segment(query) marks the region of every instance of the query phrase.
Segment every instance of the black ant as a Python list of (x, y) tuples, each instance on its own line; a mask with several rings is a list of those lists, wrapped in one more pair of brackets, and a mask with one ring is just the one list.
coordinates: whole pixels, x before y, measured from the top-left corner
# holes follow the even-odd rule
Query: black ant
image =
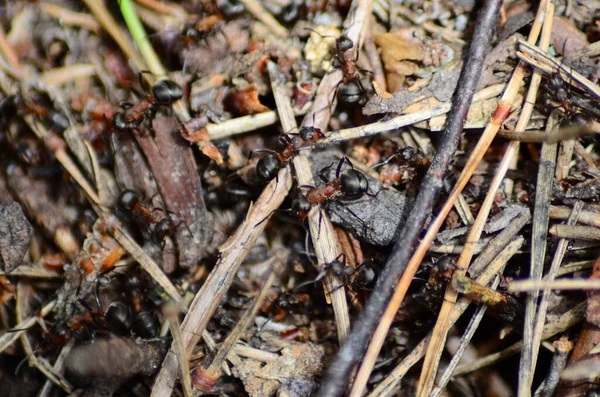
[(355, 268), (347, 264), (346, 255), (342, 253), (332, 261), (325, 264), (314, 279), (298, 285), (295, 289), (297, 290), (305, 286), (321, 281), (328, 275), (333, 275), (342, 279), (345, 284), (353, 290), (361, 290), (373, 283), (376, 276), (375, 271), (370, 267), (365, 264)]
[(211, 15), (204, 18), (200, 19), (194, 23), (189, 23), (185, 25), (182, 30), (181, 35), (185, 43), (189, 45), (189, 44), (203, 40), (205, 41), (208, 33), (216, 26), (224, 20), (223, 16), (219, 14)]
[(153, 85), (152, 90), (152, 94), (143, 99), (136, 104), (132, 104), (127, 102), (121, 102), (122, 111), (114, 115), (112, 121), (112, 127), (115, 132), (133, 131), (138, 128), (143, 121), (148, 122), (148, 127), (152, 132), (151, 122), (159, 106), (169, 106), (183, 97), (183, 90), (178, 84), (171, 80), (160, 80)]
[[(358, 170), (354, 169), (352, 164), (348, 158), (345, 156), (340, 159), (336, 169), (335, 178), (330, 182), (323, 171), (329, 170), (331, 165), (323, 169), (319, 174), (320, 177), (326, 184), (318, 187), (306, 185), (300, 187), (308, 189), (304, 195), (305, 200), (297, 201), (297, 213), (301, 216), (307, 215), (309, 211), (306, 201), (312, 205), (324, 203), (331, 200), (343, 198), (352, 200), (357, 199), (365, 195), (376, 198), (376, 194), (369, 193), (369, 185), (366, 176)], [(350, 208), (345, 209), (367, 228), (367, 226)], [(345, 161), (352, 168), (341, 171)], [(320, 225), (321, 219), (319, 219), (319, 233), (320, 231)]]
[(133, 212), (146, 219), (150, 224), (154, 224), (154, 232), (160, 242), (162, 241), (164, 247), (165, 238), (168, 237), (173, 238), (179, 225), (175, 225), (170, 216), (160, 216), (155, 213), (157, 209), (152, 210), (145, 204), (144, 204), (135, 191), (128, 189), (123, 191), (118, 200), (118, 204), (124, 211)]
[(341, 100), (346, 103), (351, 104), (358, 103), (362, 98), (365, 92), (356, 63), (358, 59), (358, 51), (355, 57), (353, 51), (354, 43), (349, 37), (344, 34), (336, 39), (336, 57), (340, 63), (340, 68), (343, 73), (343, 79), (338, 86), (339, 88), (338, 93)]
[[(115, 333), (123, 335), (128, 334), (131, 332), (145, 339), (151, 338), (156, 336), (160, 329), (160, 324), (156, 316), (152, 311), (144, 310), (142, 301), (152, 295), (151, 293), (143, 294), (140, 279), (134, 275), (126, 275), (126, 279), (124, 284), (131, 301), (129, 305), (119, 301), (112, 302), (108, 307), (104, 314), (104, 319), (109, 330)], [(102, 273), (96, 278), (95, 297), (98, 307), (102, 307), (99, 296), (99, 291), (101, 286), (106, 286), (112, 282), (105, 274), (115, 269), (113, 268)]]
[(307, 143), (313, 143), (326, 137), (319, 128), (312, 126), (308, 127), (303, 127), (296, 133), (285, 134), (280, 137), (280, 142), (286, 147), (279, 153), (271, 150), (263, 149), (254, 152), (267, 152), (268, 154), (260, 159), (256, 166), (256, 173), (258, 178), (263, 181), (269, 181), (275, 177), (280, 169), (284, 168), (293, 157), (297, 155), (302, 146)]
[[(336, 169), (335, 178), (329, 183), (323, 171), (330, 168), (331, 166), (324, 168), (319, 175), (326, 184), (318, 187), (306, 185), (301, 187), (308, 189), (305, 195), (306, 200), (312, 204), (321, 204), (329, 200), (342, 196), (352, 199), (359, 198), (365, 195), (376, 197), (368, 192), (369, 188), (368, 181), (364, 174), (353, 168), (352, 162), (345, 156), (341, 158)], [(345, 161), (352, 168), (341, 171)]]
[(429, 160), (425, 156), (421, 151), (409, 146), (400, 149), (395, 153), (384, 161), (373, 166), (372, 168), (376, 168), (381, 167), (379, 173), (381, 181), (386, 188), (396, 184), (402, 184), (411, 186), (417, 184), (424, 175), (430, 164)]

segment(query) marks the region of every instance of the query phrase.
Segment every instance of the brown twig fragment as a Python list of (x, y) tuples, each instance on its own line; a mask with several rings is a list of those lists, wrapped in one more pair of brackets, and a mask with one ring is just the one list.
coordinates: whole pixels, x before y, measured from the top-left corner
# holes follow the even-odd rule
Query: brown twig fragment
[[(291, 187), (291, 176), (289, 169), (285, 168), (279, 172), (278, 176), (267, 185), (259, 198), (249, 212), (245, 220), (227, 242), (219, 248), (221, 254), (220, 258), (200, 290), (196, 295), (182, 324), (182, 335), (187, 354), (190, 354), (200, 337), (221, 299), (230, 286), (237, 271), (249, 251), (266, 227), (266, 222), (260, 222), (271, 216), (274, 210), (280, 206)], [(161, 396), (171, 392), (177, 376), (178, 366), (176, 355), (170, 351), (165, 358), (161, 370), (156, 378), (152, 391), (152, 396)]]
[(287, 258), (281, 258), (273, 257), (271, 261), (271, 267), (268, 273), (267, 278), (260, 290), (259, 294), (255, 297), (251, 305), (225, 340), (209, 365), (205, 368), (199, 366), (194, 370), (193, 379), (195, 387), (203, 391), (210, 391), (221, 375), (221, 367), (235, 346), (242, 335), (247, 329), (256, 316), (259, 309), (273, 283), (280, 275), (283, 265), (282, 261)]
[[(335, 231), (327, 215), (321, 207), (317, 205), (309, 212), (308, 219), (310, 232), (318, 262), (322, 266), (335, 260), (340, 254)], [(270, 62), (268, 68), (272, 87), (282, 125), (285, 131), (295, 131), (297, 128), (290, 99), (285, 95), (284, 78), (274, 63)], [(345, 338), (348, 332), (350, 324), (348, 308), (345, 294), (339, 279), (334, 276), (327, 276), (326, 281), (327, 288), (326, 295), (331, 297), (338, 331), (338, 339), (341, 343)], [(309, 152), (305, 151), (293, 159), (294, 168), (299, 186), (306, 185), (314, 185), (312, 174), (307, 156)], [(320, 91), (328, 92), (330, 91), (319, 86)]]

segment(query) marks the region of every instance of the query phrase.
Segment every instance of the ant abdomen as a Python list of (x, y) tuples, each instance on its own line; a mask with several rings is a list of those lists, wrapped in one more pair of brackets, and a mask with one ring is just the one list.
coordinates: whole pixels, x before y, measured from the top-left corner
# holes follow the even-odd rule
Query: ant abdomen
[(261, 158), (258, 162), (256, 166), (256, 171), (257, 177), (261, 180), (266, 182), (272, 180), (276, 176), (282, 165), (277, 156), (273, 154), (269, 154), (266, 156)]
[(133, 315), (131, 307), (121, 302), (114, 302), (110, 304), (105, 313), (105, 318), (109, 329), (114, 332), (123, 335), (128, 334), (133, 322)]
[(339, 96), (342, 101), (348, 104), (355, 104), (359, 102), (362, 98), (363, 94), (363, 90), (357, 82), (353, 81), (347, 81), (340, 86), (339, 92)]
[(161, 80), (154, 84), (152, 91), (155, 98), (158, 104), (163, 105), (169, 105), (177, 101), (183, 97), (183, 91), (180, 85), (171, 80), (165, 79), (167, 80)]
[(353, 169), (347, 169), (341, 176), (341, 189), (345, 196), (354, 197), (363, 195), (368, 192), (369, 187), (367, 178), (360, 171)]
[(135, 207), (140, 201), (137, 193), (130, 189), (126, 189), (128, 190), (123, 191), (119, 198), (118, 203), (121, 208), (128, 211), (132, 211)]

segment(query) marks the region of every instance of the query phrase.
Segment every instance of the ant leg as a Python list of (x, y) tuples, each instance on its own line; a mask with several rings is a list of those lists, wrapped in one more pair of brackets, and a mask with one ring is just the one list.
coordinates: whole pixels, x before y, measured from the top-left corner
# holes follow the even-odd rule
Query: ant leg
[(341, 174), (341, 170), (344, 162), (345, 160), (352, 169), (354, 168), (351, 162), (347, 156), (343, 156), (340, 160), (337, 167), (336, 172), (336, 178), (339, 178)]
[(276, 155), (278, 155), (279, 154), (275, 151), (270, 149), (255, 149), (250, 152), (249, 158), (252, 158), (255, 153), (268, 153)]
[[(319, 176), (323, 182), (328, 183), (330, 183), (330, 179), (324, 173), (325, 171), (330, 169), (333, 165), (334, 163), (332, 162), (329, 166), (325, 167), (319, 171)], [(336, 171), (336, 178), (338, 178), (339, 177)]]
[(368, 229), (373, 230), (372, 227), (371, 227), (364, 222), (358, 215), (349, 208), (346, 206), (343, 207), (354, 217), (363, 225), (363, 227)]

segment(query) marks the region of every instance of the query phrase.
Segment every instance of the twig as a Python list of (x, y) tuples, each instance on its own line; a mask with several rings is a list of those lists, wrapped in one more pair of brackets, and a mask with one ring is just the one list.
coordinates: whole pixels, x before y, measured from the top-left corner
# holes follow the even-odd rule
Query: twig
[[(273, 211), (279, 207), (291, 188), (291, 174), (287, 168), (280, 171), (277, 177), (267, 185), (245, 219), (228, 241), (219, 248), (221, 254), (220, 258), (200, 290), (196, 295), (182, 324), (182, 335), (187, 354), (191, 353), (220, 301), (230, 286), (239, 267), (258, 237), (262, 234), (268, 222), (260, 222), (273, 214)], [(165, 358), (161, 369), (155, 381), (152, 391), (152, 396), (162, 396), (171, 392), (177, 376), (178, 366), (177, 359), (174, 353), (170, 351)]]
[[(547, 339), (557, 334), (565, 331), (582, 321), (585, 317), (587, 302), (582, 302), (570, 310), (558, 317), (555, 322), (545, 324), (542, 339)], [(518, 353), (522, 347), (522, 340), (498, 352), (494, 353), (471, 362), (459, 365), (454, 373), (454, 376), (459, 376), (476, 371), (484, 367), (492, 364), (499, 360), (507, 358), (514, 354)]]
[[(479, 306), (470, 321), (465, 332), (461, 338), (459, 347), (452, 354), (452, 358), (441, 377), (437, 382), (436, 386), (431, 393), (431, 397), (438, 397), (443, 391), (453, 375), (454, 370), (461, 360), (464, 353), (469, 345), (471, 340), (475, 333), (487, 309), (487, 305), (484, 304)], [(496, 276), (490, 288), (492, 289), (496, 289), (499, 283), (499, 277)]]
[(563, 238), (578, 239), (585, 240), (596, 241), (600, 240), (600, 231), (596, 227), (582, 226), (563, 225), (557, 224), (559, 225), (554, 225), (549, 229), (549, 233), (556, 237)]
[(169, 329), (173, 338), (173, 344), (176, 349), (175, 352), (179, 359), (180, 377), (182, 385), (183, 393), (185, 397), (190, 397), (193, 395), (191, 381), (190, 377), (189, 358), (184, 346), (181, 334), (181, 325), (178, 318), (179, 308), (171, 303), (169, 303), (164, 307), (163, 312), (164, 313), (169, 325)]
[(549, 56), (546, 52), (532, 44), (519, 40), (519, 44), (522, 52), (517, 52), (517, 56), (522, 60), (539, 69), (546, 73), (552, 74), (559, 73), (560, 77), (567, 83), (576, 87), (584, 90), (596, 98), (600, 100), (600, 87), (573, 69), (566, 67), (554, 58)]
[(540, 392), (541, 397), (552, 397), (560, 381), (562, 372), (566, 366), (570, 351), (573, 349), (573, 342), (569, 341), (566, 337), (563, 337), (553, 343), (555, 350), (546, 378), (540, 386), (541, 394)]
[[(494, 0), (489, 0), (483, 8), (478, 19), (472, 44), (460, 77), (450, 114), (446, 121), (446, 128), (436, 156), (424, 180), (416, 200), (416, 204), (408, 218), (397, 242), (379, 278), (376, 286), (357, 322), (356, 327), (335, 357), (326, 374), (325, 381), (319, 395), (341, 395), (344, 391), (352, 369), (364, 352), (389, 299), (393, 293), (396, 281), (404, 270), (411, 254), (417, 244), (424, 224), (441, 188), (441, 182), (456, 149), (481, 71), (483, 61), (494, 31), (501, 2)], [(379, 348), (369, 358), (369, 363), (361, 368), (362, 373), (356, 379), (352, 394), (360, 395), (366, 383)]]
[(558, 291), (579, 290), (593, 290), (600, 289), (600, 281), (596, 280), (582, 279), (563, 279), (551, 281), (537, 281), (529, 279), (525, 280), (514, 281), (509, 284), (508, 291), (517, 293), (518, 292), (549, 291), (554, 290)]
[(16, 325), (11, 330), (7, 330), (4, 334), (0, 336), (0, 354), (13, 343), (24, 333), (36, 323), (40, 317), (42, 318), (48, 315), (54, 308), (56, 304), (56, 300), (52, 300), (52, 301), (48, 303), (34, 316), (22, 321)]
[[(533, 329), (532, 344), (532, 371), (534, 371), (536, 365), (543, 329), (545, 323), (547, 311), (549, 303), (550, 295), (549, 291), (544, 291), (541, 299), (537, 307), (537, 313)], [(555, 253), (552, 260), (551, 266), (545, 278), (548, 281), (553, 281), (563, 260), (569, 241), (566, 239), (561, 239), (558, 243)], [(580, 212), (583, 205), (583, 201), (578, 201), (575, 205), (569, 218), (567, 224), (572, 225), (576, 223)]]
[[(129, 40), (120, 26), (119, 26), (103, 3), (95, 0), (83, 0), (92, 13), (96, 18), (100, 24), (107, 32), (114, 39), (125, 54), (135, 65), (138, 71), (147, 70), (148, 68), (143, 58), (138, 53), (134, 46)], [(145, 75), (146, 79), (151, 78), (151, 76)]]
[(272, 258), (267, 278), (260, 290), (259, 294), (255, 297), (251, 305), (237, 323), (235, 327), (225, 340), (209, 365), (205, 368), (198, 366), (194, 372), (195, 386), (204, 391), (211, 391), (215, 383), (219, 378), (221, 374), (220, 368), (238, 342), (243, 333), (245, 332), (255, 317), (270, 288), (275, 280), (279, 277), (283, 266), (283, 258), (277, 258), (276, 256)]
[[(335, 260), (340, 254), (335, 231), (325, 211), (319, 206), (315, 206), (308, 215), (309, 229), (319, 264), (322, 266)], [(282, 74), (274, 63), (268, 62), (268, 68), (273, 92), (282, 126), (285, 131), (295, 131), (297, 128), (290, 99), (285, 94), (284, 78)], [(340, 343), (345, 339), (350, 326), (349, 313), (345, 293), (340, 280), (334, 276), (326, 276), (327, 289), (325, 293), (331, 298), (338, 332), (338, 339)], [(293, 159), (294, 169), (296, 174), (298, 185), (314, 185), (312, 174), (306, 151)], [(320, 86), (318, 90), (328, 92), (330, 91)]]
[[(275, 124), (279, 121), (279, 117), (277, 111), (268, 111), (262, 113), (231, 119), (218, 124), (207, 124), (206, 129), (212, 140), (228, 138)], [(294, 110), (295, 116), (305, 115), (308, 109), (312, 106), (312, 102), (310, 102), (300, 110)]]
[[(533, 280), (541, 280), (546, 252), (549, 217), (549, 209), (551, 200), (557, 153), (557, 144), (543, 144), (539, 167), (536, 190), (531, 249), (530, 276)], [(531, 387), (539, 345), (534, 345), (533, 338), (538, 301), (538, 294), (534, 292), (528, 296), (526, 302), (523, 335), (524, 341), (519, 370), (519, 394), (525, 397), (531, 395)], [(548, 131), (558, 128), (559, 110), (554, 110), (551, 114), (546, 127)]]
[(247, 10), (252, 14), (259, 20), (269, 29), (277, 36), (282, 37), (288, 37), (288, 30), (279, 23), (257, 0), (240, 0), (240, 2), (244, 4)]
[[(432, 334), (430, 332), (411, 352), (373, 391), (369, 396), (372, 397), (378, 397), (392, 395), (393, 391), (406, 373), (410, 368), (423, 358)], [(476, 283), (487, 284), (508, 261), (520, 248), (524, 242), (523, 237), (518, 237), (510, 242), (506, 247), (484, 270), (476, 279)], [(450, 323), (454, 324), (466, 310), (471, 302), (468, 298), (461, 298), (454, 308), (450, 318)]]
[[(68, 393), (72, 392), (73, 388), (69, 382), (59, 373), (54, 371), (53, 367), (50, 364), (45, 358), (36, 356), (26, 333), (22, 333), (21, 338), (24, 351), (27, 356), (29, 363), (39, 370), (46, 378), (64, 390)], [(16, 291), (16, 319), (18, 322), (22, 322), (23, 316), (28, 310), (27, 305), (27, 293), (25, 290), (29, 287), (21, 280), (18, 281)]]
[(39, 6), (42, 12), (58, 19), (62, 25), (81, 27), (97, 33), (100, 29), (100, 26), (94, 17), (88, 14), (74, 11), (70, 9), (46, 2), (42, 2)]
[[(448, 113), (451, 108), (451, 103), (443, 103), (434, 107), (425, 109), (412, 113), (394, 117), (388, 120), (380, 121), (362, 126), (333, 131), (329, 133), (327, 138), (318, 142), (317, 146), (340, 142), (360, 138), (365, 138), (370, 136), (395, 130), (438, 116)], [(498, 84), (483, 89), (474, 96), (473, 101), (477, 102), (496, 97), (506, 89), (506, 84)]]

